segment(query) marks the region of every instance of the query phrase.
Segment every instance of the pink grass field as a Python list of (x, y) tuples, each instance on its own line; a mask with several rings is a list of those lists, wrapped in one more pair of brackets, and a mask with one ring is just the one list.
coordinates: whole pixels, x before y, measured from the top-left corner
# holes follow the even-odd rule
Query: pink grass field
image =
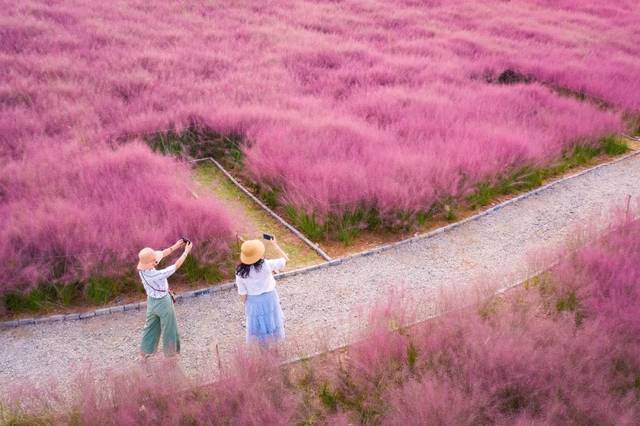
[[(116, 0), (112, 1), (0, 1), (0, 158), (5, 166), (0, 171), (0, 261), (3, 286), (18, 287), (49, 279), (47, 264), (37, 264), (26, 273), (19, 269), (41, 257), (65, 255), (78, 262), (84, 250), (94, 253), (97, 239), (73, 223), (82, 219), (104, 237), (101, 245), (109, 256), (89, 256), (88, 265), (104, 264), (117, 257), (122, 244), (130, 257), (143, 241), (165, 241), (173, 229), (188, 229), (208, 241), (226, 239), (229, 221), (213, 200), (189, 201), (185, 166), (161, 160), (142, 148), (124, 148), (125, 143), (156, 132), (195, 127), (243, 135), (246, 175), (264, 186), (282, 189), (281, 200), (316, 215), (317, 220), (363, 207), (378, 209), (387, 220), (399, 212), (424, 211), (447, 197), (465, 195), (480, 181), (489, 180), (511, 169), (547, 163), (577, 143), (590, 143), (624, 128), (623, 115), (640, 111), (640, 12), (634, 0), (580, 1), (284, 1), (189, 2)], [(609, 103), (608, 110), (552, 91), (549, 86), (563, 87)], [(498, 85), (494, 81), (507, 68), (531, 77), (530, 84)], [(134, 183), (115, 159), (133, 156), (142, 178)], [(157, 202), (142, 204), (151, 187)], [(194, 221), (211, 212), (205, 226)], [(203, 249), (201, 257), (207, 259), (215, 252)], [(34, 161), (45, 156), (50, 167)], [(73, 178), (84, 173), (89, 180)]]
[(0, 206), (0, 274), (3, 278), (0, 292), (21, 289), (46, 281), (67, 283), (96, 276), (118, 276), (127, 271), (133, 271), (137, 262), (137, 251), (146, 246), (162, 249), (171, 245), (183, 234), (198, 242), (196, 255), (213, 259), (225, 252), (231, 236), (232, 220), (214, 200), (194, 199), (189, 190), (190, 176), (170, 159), (154, 155), (144, 145), (132, 144), (114, 151), (109, 149), (87, 150), (68, 144), (57, 147), (45, 145), (31, 152), (28, 159), (11, 162), (0, 171), (0, 188), (4, 182), (10, 190)]
[[(267, 351), (240, 350), (234, 363), (224, 364), (224, 374), (211, 387), (195, 387), (177, 371), (160, 366), (155, 375), (114, 371), (109, 380), (98, 382), (86, 369), (73, 395), (54, 423), (84, 424), (267, 424), (472, 425), (593, 424), (638, 425), (640, 418), (640, 221), (620, 218), (601, 235), (576, 250), (558, 249), (556, 254), (564, 256), (560, 264), (543, 277), (505, 295), (481, 300), (478, 304), (402, 331), (394, 328), (412, 319), (411, 307), (399, 292), (391, 295), (372, 310), (369, 330), (340, 357), (330, 356), (280, 368), (277, 356)], [(36, 413), (46, 420), (62, 393), (50, 387), (40, 392), (25, 384), (24, 389), (6, 395), (5, 421), (13, 419), (15, 424), (36, 423)]]

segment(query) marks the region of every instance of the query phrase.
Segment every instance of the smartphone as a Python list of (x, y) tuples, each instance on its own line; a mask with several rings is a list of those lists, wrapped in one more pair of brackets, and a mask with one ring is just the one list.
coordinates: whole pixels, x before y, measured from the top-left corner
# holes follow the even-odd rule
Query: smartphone
[(188, 239), (184, 237), (182, 237), (183, 242), (186, 244), (190, 243), (191, 241)]
[(273, 235), (267, 234), (268, 233), (263, 233), (263, 238), (266, 240), (272, 240), (274, 239)]

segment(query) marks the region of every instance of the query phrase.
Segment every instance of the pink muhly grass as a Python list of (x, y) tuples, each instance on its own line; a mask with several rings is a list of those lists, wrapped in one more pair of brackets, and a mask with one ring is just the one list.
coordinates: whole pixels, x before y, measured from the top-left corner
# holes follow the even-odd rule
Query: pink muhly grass
[[(515, 168), (544, 164), (578, 143), (593, 143), (600, 137), (623, 130), (622, 112), (638, 113), (639, 11), (632, 0), (602, 2), (522, 0), (506, 2), (440, 1), (258, 2), (219, 4), (158, 1), (151, 6), (130, 0), (116, 0), (98, 5), (82, 0), (51, 4), (37, 0), (4, 1), (0, 27), (0, 156), (11, 168), (26, 164), (26, 154), (45, 147), (79, 143), (97, 150), (140, 136), (195, 126), (245, 137), (246, 173), (262, 185), (282, 188), (282, 201), (317, 215), (318, 220), (360, 208), (377, 208), (388, 221), (399, 211), (425, 211), (447, 197), (464, 195), (480, 181), (492, 179)], [(564, 87), (605, 101), (613, 107), (607, 111), (571, 97), (562, 96), (545, 86)], [(496, 78), (507, 68), (531, 78), (531, 84), (495, 85)], [(61, 212), (54, 192), (43, 211)], [(63, 150), (48, 154), (61, 163), (65, 159)], [(11, 209), (26, 208), (12, 203)]]
[[(369, 332), (347, 349), (305, 363), (280, 367), (278, 353), (266, 351), (242, 351), (213, 385), (197, 386), (163, 364), (151, 375), (115, 372), (107, 382), (99, 385), (87, 373), (67, 415), (81, 424), (152, 424), (160, 421), (166, 424), (290, 424), (295, 423), (408, 425), (413, 424), (637, 424), (640, 420), (640, 340), (638, 336), (640, 253), (640, 220), (619, 219), (605, 234), (589, 241), (585, 246), (567, 252), (559, 265), (521, 289), (484, 301), (473, 308), (461, 309), (409, 328), (397, 328), (413, 320), (412, 304), (398, 292), (391, 294), (372, 310)], [(47, 401), (39, 394), (33, 402), (43, 401), (46, 415)]]
[(137, 144), (130, 144), (115, 151), (103, 148), (84, 149), (71, 145), (54, 147), (44, 146), (32, 152), (28, 160), (10, 163), (0, 170), (0, 186), (3, 196), (0, 208), (0, 274), (3, 278), (0, 292), (29, 289), (42, 282), (83, 280), (93, 275), (117, 275), (135, 268), (138, 250), (146, 246), (161, 248), (168, 247), (184, 234), (196, 243), (194, 254), (204, 262), (217, 260), (226, 251), (231, 232), (231, 219), (218, 203), (208, 198), (195, 199), (189, 190), (191, 184), (189, 174), (185, 167), (169, 159), (153, 155), (147, 148)]
[(198, 392), (195, 384), (190, 381), (169, 361), (164, 360), (156, 364), (150, 364), (143, 367), (133, 367), (107, 372), (105, 377), (97, 378), (95, 369), (87, 369), (80, 374), (77, 379), (75, 398), (71, 402), (70, 412), (77, 414), (79, 424), (140, 424), (145, 425), (160, 424), (178, 424), (182, 421), (195, 419), (200, 413), (197, 398)]
[[(507, 417), (545, 420), (552, 423), (577, 422), (608, 422), (615, 418), (621, 423), (635, 423), (640, 413), (635, 401), (640, 367), (638, 355), (640, 348), (637, 336), (638, 276), (640, 269), (640, 221), (620, 221), (600, 239), (579, 249), (550, 274), (556, 296), (551, 298), (551, 314), (535, 309), (541, 302), (535, 295), (519, 302), (509, 302), (510, 308), (501, 311), (488, 322), (479, 321), (472, 316), (462, 322), (446, 316), (427, 330), (417, 345), (431, 361), (445, 363), (448, 381), (457, 384), (473, 399), (479, 398), (483, 412), (493, 421)], [(568, 298), (574, 292), (578, 295), (574, 307)]]
[(115, 371), (103, 382), (97, 382), (90, 372), (80, 377), (76, 396), (72, 403), (71, 411), (79, 414), (81, 424), (155, 424), (180, 425), (184, 424), (241, 425), (256, 424), (289, 425), (294, 417), (297, 398), (287, 386), (287, 382), (279, 365), (280, 361), (275, 353), (268, 351), (256, 352), (251, 351), (243, 353), (239, 352), (228, 370), (212, 384), (198, 384), (184, 377), (176, 366), (167, 361), (143, 369), (135, 368), (123, 371)]
[(407, 337), (398, 331), (401, 327), (414, 321), (415, 313), (410, 309), (411, 303), (401, 289), (393, 289), (388, 292), (381, 302), (375, 305), (370, 311), (367, 324), (366, 334), (349, 347), (350, 367), (357, 371), (364, 376), (373, 377), (386, 371), (390, 363), (405, 362), (408, 342)]
[(606, 234), (573, 252), (534, 287), (480, 305), (479, 311), (467, 310), (451, 313), (402, 333), (381, 334), (375, 326), (371, 332), (371, 338), (351, 347), (345, 357), (348, 363), (333, 380), (333, 386), (346, 400), (345, 406), (356, 403), (358, 408), (350, 419), (362, 421), (372, 416), (384, 424), (464, 424), (599, 423), (636, 424), (640, 418), (640, 409), (637, 402), (640, 389), (640, 341), (637, 337), (640, 259), (640, 221), (621, 220), (607, 230)]
[(292, 390), (289, 383), (288, 372), (280, 366), (282, 359), (274, 350), (244, 350), (237, 353), (229, 370), (224, 373), (222, 378), (212, 386), (212, 396), (210, 411), (216, 413), (218, 419), (217, 423), (222, 424), (256, 424), (288, 425), (294, 422), (299, 398)]

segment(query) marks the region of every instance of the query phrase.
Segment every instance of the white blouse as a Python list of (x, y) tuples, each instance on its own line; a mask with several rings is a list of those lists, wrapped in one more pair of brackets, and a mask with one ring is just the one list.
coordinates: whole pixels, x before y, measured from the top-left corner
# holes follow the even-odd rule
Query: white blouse
[(258, 295), (275, 290), (275, 280), (273, 276), (273, 271), (278, 271), (284, 268), (287, 261), (283, 258), (264, 260), (259, 272), (253, 266), (245, 279), (237, 275), (236, 276), (236, 286), (240, 295)]
[(159, 270), (154, 268), (138, 272), (144, 286), (144, 288), (148, 296), (152, 298), (161, 298), (167, 295), (169, 290), (169, 287), (167, 278), (177, 271), (175, 265), (170, 265), (169, 267)]

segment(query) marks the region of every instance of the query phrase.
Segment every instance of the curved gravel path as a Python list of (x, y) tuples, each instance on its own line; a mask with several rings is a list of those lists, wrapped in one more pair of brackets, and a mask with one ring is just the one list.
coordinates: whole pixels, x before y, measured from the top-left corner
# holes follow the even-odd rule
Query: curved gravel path
[[(551, 247), (561, 242), (578, 224), (599, 213), (606, 213), (611, 206), (622, 205), (627, 194), (640, 195), (640, 156), (633, 156), (548, 187), (537, 193), (446, 232), (372, 255), (350, 259), (338, 265), (283, 279), (278, 284), (286, 322), (289, 349), (292, 354), (308, 354), (323, 348), (339, 346), (364, 323), (366, 310), (393, 285), (404, 286), (407, 296), (421, 301), (420, 318), (433, 313), (435, 299), (441, 288), (462, 288), (483, 277), (499, 276), (504, 285), (517, 282), (527, 275), (528, 253), (543, 247)], [(0, 392), (23, 379), (42, 380), (49, 376), (69, 381), (86, 361), (100, 368), (135, 363), (138, 350), (139, 338), (145, 312), (133, 311), (78, 321), (46, 323), (0, 330)], [(229, 291), (188, 300), (176, 306), (181, 331), (183, 352), (180, 362), (187, 373), (193, 376), (215, 371), (217, 344), (224, 363), (229, 353), (244, 337), (242, 308), (234, 291)]]

